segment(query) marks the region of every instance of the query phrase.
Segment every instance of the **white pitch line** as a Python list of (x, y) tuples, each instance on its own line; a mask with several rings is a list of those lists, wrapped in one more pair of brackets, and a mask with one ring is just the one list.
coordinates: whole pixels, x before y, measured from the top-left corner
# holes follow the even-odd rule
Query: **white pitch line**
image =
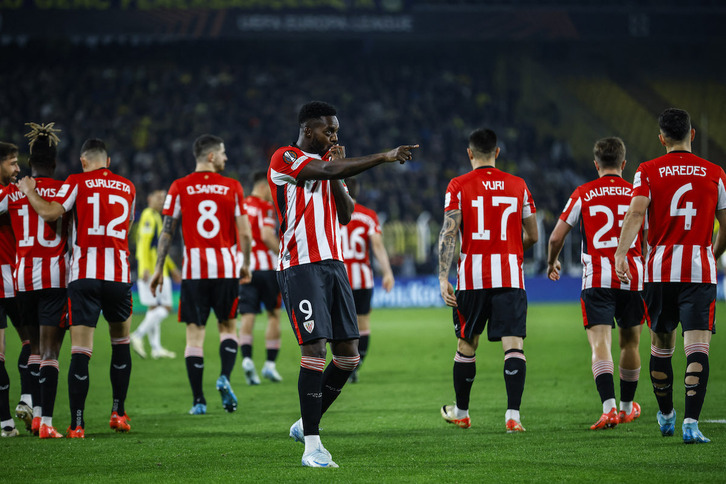
[(704, 420), (701, 422), (709, 423), (713, 423), (726, 424), (726, 419), (711, 419), (709, 420)]

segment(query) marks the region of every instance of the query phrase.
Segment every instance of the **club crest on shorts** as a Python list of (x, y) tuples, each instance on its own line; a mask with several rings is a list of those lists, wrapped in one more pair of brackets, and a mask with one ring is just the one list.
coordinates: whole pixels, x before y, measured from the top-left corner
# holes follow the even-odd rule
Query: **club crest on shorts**
[(308, 320), (310, 321), (305, 321), (303, 324), (305, 329), (308, 333), (312, 333), (312, 332), (314, 328), (314, 320)]
[(290, 150), (284, 152), (283, 157), (284, 162), (288, 164), (292, 164), (293, 163), (297, 160), (298, 156), (297, 155), (294, 151)]

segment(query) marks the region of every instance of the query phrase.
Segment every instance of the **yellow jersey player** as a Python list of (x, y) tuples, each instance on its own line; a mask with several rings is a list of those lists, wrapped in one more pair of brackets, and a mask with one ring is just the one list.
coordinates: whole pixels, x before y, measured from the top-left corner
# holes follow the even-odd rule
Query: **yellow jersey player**
[(172, 259), (167, 256), (163, 271), (164, 282), (162, 291), (156, 296), (152, 294), (149, 284), (157, 258), (157, 246), (162, 227), (161, 213), (166, 195), (166, 190), (155, 190), (148, 195), (148, 207), (142, 211), (138, 227), (136, 251), (138, 280), (137, 287), (140, 303), (148, 307), (145, 317), (136, 329), (131, 335), (131, 345), (135, 352), (144, 359), (147, 355), (143, 341), (144, 335), (148, 338), (151, 349), (151, 357), (155, 359), (162, 358), (175, 358), (175, 353), (162, 347), (160, 333), (161, 322), (168, 316), (172, 306), (172, 290), (171, 277), (178, 283), (180, 279), (180, 274)]

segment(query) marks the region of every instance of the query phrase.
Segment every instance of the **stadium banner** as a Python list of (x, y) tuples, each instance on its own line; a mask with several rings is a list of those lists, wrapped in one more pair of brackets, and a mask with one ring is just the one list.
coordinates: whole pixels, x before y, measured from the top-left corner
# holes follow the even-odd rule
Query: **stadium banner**
[[(444, 304), (440, 296), (437, 276), (418, 276), (416, 277), (400, 277), (396, 279), (394, 287), (389, 294), (382, 287), (380, 278), (373, 279), (375, 284), (372, 304), (372, 308), (403, 308), (426, 307), (443, 307)], [(525, 277), (525, 287), (529, 303), (544, 303), (579, 302), (582, 282), (580, 277), (563, 276), (556, 283), (543, 276)], [(140, 305), (135, 283), (133, 289), (134, 313), (142, 313), (146, 311), (145, 307)], [(173, 300), (174, 308), (178, 307), (180, 285), (173, 283)], [(718, 300), (723, 300), (725, 295), (724, 286), (726, 277), (718, 283)]]

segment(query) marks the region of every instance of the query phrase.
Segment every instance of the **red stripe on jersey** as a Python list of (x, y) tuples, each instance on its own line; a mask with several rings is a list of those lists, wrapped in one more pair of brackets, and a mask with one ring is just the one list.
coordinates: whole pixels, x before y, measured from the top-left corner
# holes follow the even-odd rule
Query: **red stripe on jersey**
[(350, 221), (347, 225), (339, 227), (342, 244), (342, 251), (351, 287), (353, 290), (374, 288), (370, 257), (370, 236), (376, 233), (380, 234), (381, 230), (376, 212), (360, 204), (356, 203)]
[(297, 320), (296, 315), (294, 311), (291, 311), (292, 317), (292, 323), (299, 346), (303, 344), (303, 341), (300, 330)]
[(581, 298), (580, 297), (582, 315), (583, 321), (583, 326), (586, 327), (587, 327), (587, 316), (585, 303), (583, 299)]
[(460, 332), (459, 337), (461, 338), (465, 338), (466, 336), (465, 330), (466, 326), (466, 320), (464, 316), (461, 313), (457, 307), (456, 309), (456, 313), (459, 320)]
[(710, 303), (709, 310), (709, 330), (713, 331), (715, 320), (715, 300)]
[(246, 198), (244, 203), (246, 212), (248, 216), (250, 224), (252, 236), (252, 244), (250, 258), (250, 270), (272, 270), (276, 267), (277, 259), (277, 254), (267, 247), (262, 237), (262, 232), (265, 227), (275, 229), (274, 207), (271, 203), (252, 195)]

